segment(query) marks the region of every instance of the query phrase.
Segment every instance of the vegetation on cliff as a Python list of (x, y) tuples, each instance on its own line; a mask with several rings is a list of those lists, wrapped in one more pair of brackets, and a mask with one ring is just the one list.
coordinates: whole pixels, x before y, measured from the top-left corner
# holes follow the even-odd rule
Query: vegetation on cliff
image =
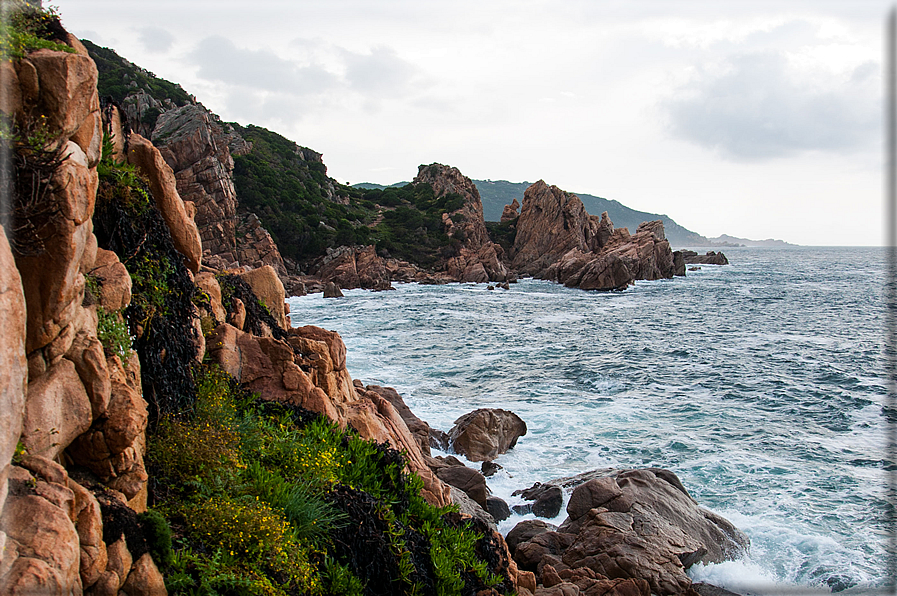
[(179, 107), (191, 102), (191, 96), (179, 85), (160, 78), (119, 56), (114, 50), (96, 45), (88, 40), (80, 40), (88, 50), (97, 67), (99, 75), (98, 82), (98, 92), (101, 97), (110, 97), (117, 103), (122, 104), (125, 97), (139, 89), (161, 102), (169, 100)]
[(46, 10), (35, 7), (22, 0), (4, 0), (4, 18), (0, 20), (0, 57), (9, 60), (23, 57), (27, 52), (39, 49), (49, 49), (74, 53), (74, 49), (64, 43), (66, 33), (61, 24), (56, 10), (52, 7)]
[(326, 418), (294, 406), (258, 401), (217, 368), (210, 366), (198, 371), (196, 406), (191, 415), (165, 416), (148, 442), (155, 508), (172, 521), (174, 557), (165, 570), (170, 593), (267, 594), (473, 594), (486, 586), (509, 587), (506, 578), (493, 575), (483, 557), (484, 537), (468, 529), (450, 510), (431, 507), (420, 497), (421, 479), (404, 471), (405, 463), (399, 451), (360, 438), (352, 431), (341, 431)]

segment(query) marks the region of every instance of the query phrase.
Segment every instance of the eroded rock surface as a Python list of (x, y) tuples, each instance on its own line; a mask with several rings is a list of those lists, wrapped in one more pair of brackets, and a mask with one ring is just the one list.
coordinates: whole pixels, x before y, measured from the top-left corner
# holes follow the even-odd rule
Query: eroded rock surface
[(515, 446), (518, 438), (527, 432), (526, 423), (515, 414), (506, 410), (485, 408), (469, 413), (457, 419), (454, 426), (448, 434), (450, 443), (455, 452), (465, 455), (471, 461), (480, 461), (491, 460)]

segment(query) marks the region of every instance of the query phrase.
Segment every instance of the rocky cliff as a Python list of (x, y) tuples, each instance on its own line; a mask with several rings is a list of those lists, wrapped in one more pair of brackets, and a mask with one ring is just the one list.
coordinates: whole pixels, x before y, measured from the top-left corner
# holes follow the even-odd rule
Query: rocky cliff
[[(353, 432), (342, 440), (356, 451), (352, 458), (381, 463), (382, 471), (327, 494), (334, 504), (356, 515), (387, 515), (377, 496), (361, 491), (364, 486), (379, 487), (384, 473), (403, 494), (443, 507), (450, 502), (449, 490), (428, 468), (420, 448), (394, 406), (375, 389), (352, 380), (346, 368), (346, 348), (337, 333), (314, 327), (289, 328), (283, 283), (272, 265), (265, 265), (234, 275), (204, 267), (202, 238), (240, 253), (227, 228), (195, 223), (202, 212), (224, 211), (233, 197), (226, 182), (231, 145), (227, 130), (189, 105), (162, 111), (150, 134), (160, 140), (160, 149), (110, 111), (101, 109), (95, 64), (84, 47), (56, 23), (56, 49), (39, 49), (2, 63), (2, 113), (14, 129), (15, 184), (0, 236), (0, 307), (7, 321), (0, 333), (0, 594), (166, 594), (158, 564), (170, 565), (171, 539), (163, 549), (168, 523), (146, 504), (189, 486), (149, 488), (146, 458), (162, 471), (166, 446), (158, 437), (187, 438), (165, 431), (199, 416), (202, 375), (230, 373), (226, 378), (301, 417), (316, 413)], [(213, 551), (181, 560), (180, 585), (210, 588), (211, 577), (231, 577), (266, 593), (282, 593), (258, 573), (270, 573), (292, 587), (320, 585), (315, 572), (298, 558), (255, 559), (259, 542), (240, 548), (227, 526), (210, 526), (236, 555), (215, 572)], [(516, 569), (499, 534), (468, 543), (466, 557), (489, 557), (491, 562), (477, 573), (445, 568), (465, 585), (497, 595), (484, 585), (487, 568), (500, 575), (497, 586), (505, 593), (516, 586)], [(398, 557), (430, 557), (430, 551), (416, 543), (403, 550), (386, 538), (398, 522), (390, 517), (362, 539), (380, 541), (382, 548), (355, 557), (387, 554), (377, 573), (398, 573)], [(247, 506), (210, 486), (213, 495), (197, 518), (208, 521), (219, 506), (237, 512), (215, 523), (230, 523), (251, 510), (259, 515), (247, 528), (271, 521), (271, 504)], [(209, 457), (225, 457), (239, 427), (229, 418), (217, 418), (230, 429), (218, 436), (208, 427), (173, 455), (175, 464), (205, 440), (219, 440)], [(466, 531), (464, 520), (444, 518), (412, 499), (416, 511), (460, 541)], [(415, 583), (434, 582), (433, 567), (416, 560)], [(348, 563), (327, 568), (351, 584), (352, 573), (369, 573)], [(197, 545), (214, 534), (200, 534), (187, 520), (179, 529)], [(266, 433), (300, 432), (281, 417), (277, 427), (257, 426)], [(243, 225), (256, 243), (268, 241), (251, 218)], [(224, 385), (214, 387), (212, 406), (233, 390)], [(122, 131), (117, 147), (102, 140), (114, 130)], [(351, 523), (344, 540), (362, 540)], [(416, 472), (422, 480), (407, 484), (404, 472)], [(244, 474), (272, 474), (256, 467)], [(333, 554), (348, 561), (352, 551)], [(190, 124), (173, 125), (183, 116)]]

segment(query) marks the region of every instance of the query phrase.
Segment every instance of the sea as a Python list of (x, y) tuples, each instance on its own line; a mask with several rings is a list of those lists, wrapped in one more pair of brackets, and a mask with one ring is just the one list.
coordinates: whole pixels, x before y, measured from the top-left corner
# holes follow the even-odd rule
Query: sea
[[(887, 477), (896, 460), (886, 447), (888, 393), (883, 350), (885, 341), (884, 286), (887, 262), (884, 248), (789, 247), (785, 248), (725, 248), (729, 266), (704, 265), (672, 280), (640, 281), (622, 292), (589, 292), (539, 280), (523, 279), (506, 290), (481, 284), (418, 285), (397, 283), (395, 291), (350, 290), (341, 299), (324, 299), (321, 294), (288, 298), (293, 326), (311, 324), (338, 331), (348, 347), (347, 367), (353, 379), (396, 388), (414, 412), (433, 427), (448, 431), (458, 417), (480, 407), (512, 410), (526, 422), (528, 431), (512, 450), (495, 460), (503, 468), (487, 481), (492, 492), (512, 505), (523, 502), (511, 492), (542, 482), (599, 468), (661, 467), (674, 471), (698, 503), (730, 520), (751, 538), (750, 552), (740, 560), (691, 567), (689, 576), (743, 594), (874, 592), (887, 585), (888, 522)], [(515, 515), (498, 526), (505, 534), (527, 516)], [(550, 523), (562, 523), (564, 511)]]

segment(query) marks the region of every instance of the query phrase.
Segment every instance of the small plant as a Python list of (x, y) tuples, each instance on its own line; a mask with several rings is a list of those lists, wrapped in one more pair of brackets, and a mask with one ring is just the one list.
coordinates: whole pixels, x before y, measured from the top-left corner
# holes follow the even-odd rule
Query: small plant
[[(101, 306), (97, 306), (98, 323), (97, 328), (97, 335), (105, 350), (114, 355), (118, 356), (126, 367), (129, 360), (131, 352), (132, 340), (127, 325), (118, 312), (108, 312)], [(96, 292), (100, 292), (97, 287)]]

